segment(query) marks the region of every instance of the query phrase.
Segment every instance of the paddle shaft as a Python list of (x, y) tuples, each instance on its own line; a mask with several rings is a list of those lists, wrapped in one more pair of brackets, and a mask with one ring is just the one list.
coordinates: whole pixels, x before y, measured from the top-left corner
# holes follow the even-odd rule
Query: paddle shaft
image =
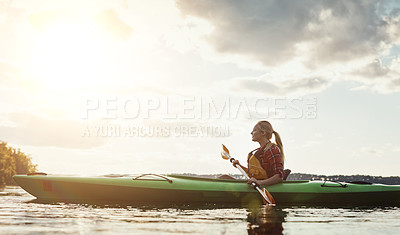
[[(267, 202), (270, 204), (273, 204), (261, 189), (257, 183), (253, 182), (251, 184), (262, 196), (265, 200)], [(249, 180), (250, 179), (246, 172), (243, 169), (239, 164), (234, 164), (235, 167), (244, 175), (247, 180)], [(234, 158), (230, 157), (229, 159), (231, 163), (235, 160)]]

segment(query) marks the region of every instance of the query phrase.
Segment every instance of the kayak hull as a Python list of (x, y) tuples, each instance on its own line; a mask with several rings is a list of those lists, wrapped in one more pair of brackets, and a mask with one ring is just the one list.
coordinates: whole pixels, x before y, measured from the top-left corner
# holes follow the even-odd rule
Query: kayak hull
[[(233, 204), (246, 206), (250, 204), (261, 204), (261, 196), (256, 191), (244, 181), (238, 180), (225, 180), (171, 175), (167, 176), (147, 175), (140, 177), (76, 177), (54, 176), (37, 176), (15, 175), (14, 179), (23, 189), (40, 200), (94, 203), (102, 203), (106, 202), (130, 204), (201, 204), (205, 203), (220, 204)], [(314, 181), (288, 181), (267, 187), (278, 205), (286, 205), (337, 206), (400, 206), (400, 185), (360, 184)]]

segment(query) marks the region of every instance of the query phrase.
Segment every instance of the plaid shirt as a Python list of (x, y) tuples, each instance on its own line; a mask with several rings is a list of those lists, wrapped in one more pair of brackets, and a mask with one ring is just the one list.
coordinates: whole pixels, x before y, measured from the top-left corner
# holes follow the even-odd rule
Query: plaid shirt
[(272, 147), (265, 151), (264, 150), (264, 146), (260, 148), (256, 149), (256, 151), (254, 155), (258, 160), (263, 168), (266, 172), (268, 177), (269, 178), (275, 175), (275, 174), (279, 174), (282, 179), (284, 176), (284, 172), (282, 158), (280, 150), (278, 146), (274, 145), (272, 145)]

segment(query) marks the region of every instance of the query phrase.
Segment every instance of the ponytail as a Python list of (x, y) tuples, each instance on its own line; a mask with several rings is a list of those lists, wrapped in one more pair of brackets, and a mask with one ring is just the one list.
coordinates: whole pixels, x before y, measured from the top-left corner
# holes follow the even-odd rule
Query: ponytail
[(284, 154), (282, 141), (279, 134), (275, 131), (273, 131), (273, 133), (275, 136), (275, 142), (279, 148), (281, 153), (282, 161), (283, 166), (284, 164), (285, 158)]

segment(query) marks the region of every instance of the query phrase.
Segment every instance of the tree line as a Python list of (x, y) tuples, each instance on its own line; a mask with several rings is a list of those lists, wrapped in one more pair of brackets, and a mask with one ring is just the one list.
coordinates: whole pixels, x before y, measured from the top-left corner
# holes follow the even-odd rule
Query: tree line
[(37, 166), (31, 162), (31, 158), (22, 152), (18, 149), (8, 146), (6, 142), (0, 142), (0, 187), (7, 185), (13, 185), (15, 184), (12, 178), (13, 175), (18, 174), (25, 174), (37, 171)]

